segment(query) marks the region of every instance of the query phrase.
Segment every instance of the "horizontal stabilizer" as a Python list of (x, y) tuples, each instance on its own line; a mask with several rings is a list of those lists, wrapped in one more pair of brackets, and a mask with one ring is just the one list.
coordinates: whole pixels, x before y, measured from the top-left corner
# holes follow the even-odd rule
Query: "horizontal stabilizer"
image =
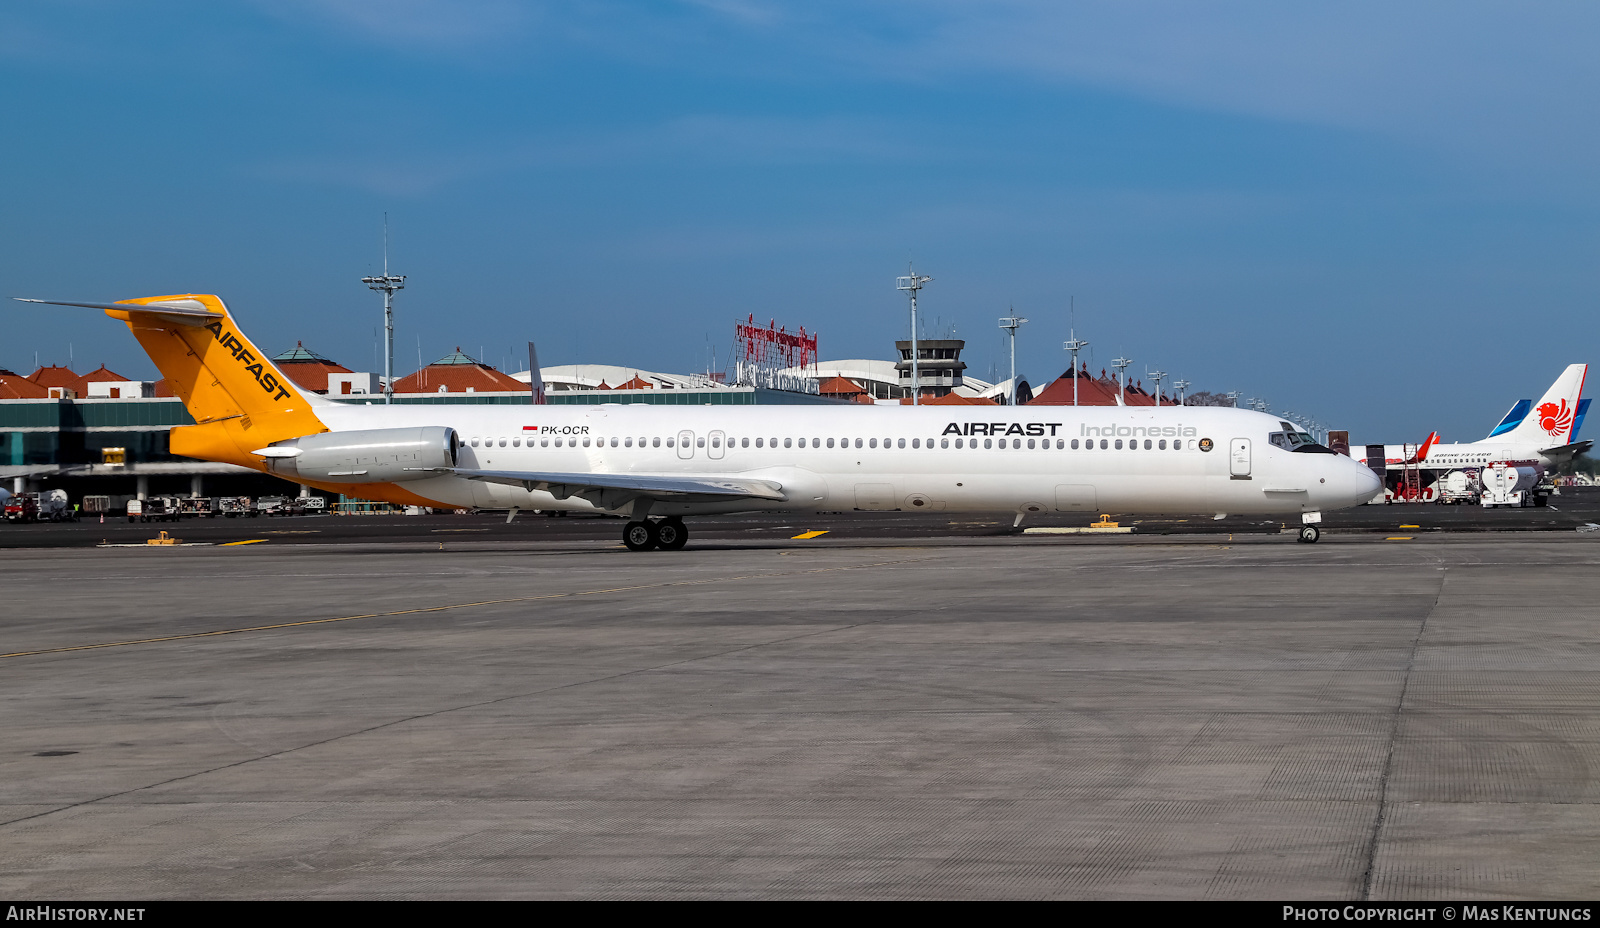
[(464, 468), (437, 468), (438, 472), (451, 473), (465, 478), (547, 491), (559, 499), (593, 490), (631, 491), (632, 495), (663, 499), (700, 496), (732, 499), (745, 498), (783, 501), (788, 498), (781, 492), (782, 486), (775, 481), (733, 477), (587, 473), (565, 473), (479, 470)]
[(42, 304), (150, 314), (178, 324), (199, 326), (220, 318), (220, 314), (208, 310), (200, 301), (187, 299), (140, 304), (55, 301), (25, 298), (13, 298), (17, 301)]

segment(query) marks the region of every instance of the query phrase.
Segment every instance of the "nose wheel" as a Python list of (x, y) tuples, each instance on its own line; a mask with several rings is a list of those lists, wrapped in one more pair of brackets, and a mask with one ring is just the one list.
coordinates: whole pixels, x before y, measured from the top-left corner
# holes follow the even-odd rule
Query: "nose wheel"
[(663, 550), (680, 550), (685, 546), (688, 538), (688, 531), (682, 520), (674, 516), (660, 521), (641, 520), (628, 522), (623, 531), (623, 542), (630, 551), (643, 551), (659, 548)]
[(1320, 531), (1317, 525), (1303, 525), (1299, 533), (1298, 541), (1302, 543), (1314, 543), (1318, 541), (1320, 536)]

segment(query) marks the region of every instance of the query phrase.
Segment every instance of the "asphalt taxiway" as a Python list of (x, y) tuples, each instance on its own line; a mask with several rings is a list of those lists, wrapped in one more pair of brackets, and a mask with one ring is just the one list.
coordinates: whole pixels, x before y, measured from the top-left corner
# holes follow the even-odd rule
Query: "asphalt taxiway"
[(1589, 898), (1600, 889), (1600, 628), (1595, 621), (1600, 533), (1331, 531), (1315, 546), (1273, 533), (1072, 538), (948, 532), (789, 541), (811, 522), (783, 523), (674, 553), (621, 551), (609, 520), (518, 520), (576, 535), (537, 539), (431, 528), (483, 528), (479, 516), (406, 520), (408, 536), (318, 541), (301, 526), (386, 519), (261, 520), (243, 534), (269, 542), (227, 548), (14, 547), (1, 558), (0, 891), (27, 898), (642, 897)]

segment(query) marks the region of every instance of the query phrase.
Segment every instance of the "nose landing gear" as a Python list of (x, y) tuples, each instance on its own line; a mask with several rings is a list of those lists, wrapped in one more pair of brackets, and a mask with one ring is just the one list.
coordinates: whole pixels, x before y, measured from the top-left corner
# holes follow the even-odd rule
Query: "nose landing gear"
[(656, 548), (664, 550), (680, 550), (685, 546), (688, 538), (688, 531), (682, 520), (676, 516), (657, 521), (652, 521), (647, 519), (628, 522), (623, 531), (623, 542), (630, 551), (644, 551)]

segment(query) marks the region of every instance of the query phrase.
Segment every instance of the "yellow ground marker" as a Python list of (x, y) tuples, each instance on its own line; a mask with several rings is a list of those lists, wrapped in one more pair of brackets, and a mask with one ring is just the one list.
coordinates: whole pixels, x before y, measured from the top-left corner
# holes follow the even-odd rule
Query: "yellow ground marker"
[(258, 543), (263, 543), (267, 541), (267, 539), (254, 539), (250, 540), (244, 540), (217, 544), (217, 546), (236, 546), (253, 544)]
[(1397, 540), (1413, 540), (1413, 536), (1392, 536), (1385, 539), (1386, 540), (1394, 541)]
[(1403, 524), (1398, 526), (1401, 529), (1419, 529), (1422, 527), (1419, 525)]
[(828, 530), (812, 530), (792, 537), (792, 540), (801, 540), (815, 538), (828, 533)]

